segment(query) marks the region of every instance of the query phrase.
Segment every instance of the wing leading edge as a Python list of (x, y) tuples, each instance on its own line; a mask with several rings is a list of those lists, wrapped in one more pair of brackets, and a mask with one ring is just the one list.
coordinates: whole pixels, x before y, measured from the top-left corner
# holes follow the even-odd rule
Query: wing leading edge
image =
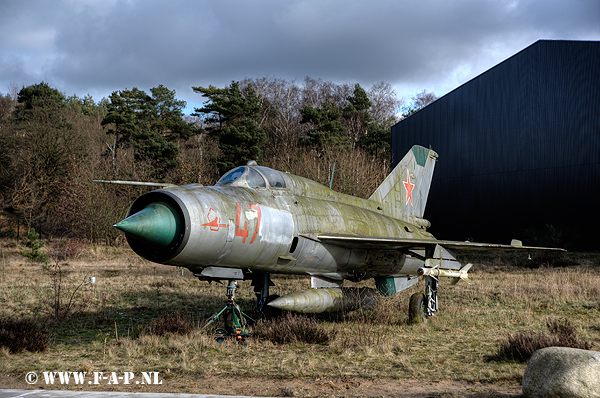
[(331, 244), (347, 248), (364, 249), (372, 249), (389, 250), (400, 249), (421, 250), (431, 248), (437, 245), (450, 249), (457, 250), (484, 250), (507, 251), (549, 251), (562, 252), (566, 251), (565, 249), (544, 247), (528, 246), (523, 246), (520, 241), (513, 241), (511, 245), (494, 244), (486, 243), (453, 241), (447, 240), (388, 237), (369, 236), (365, 236), (346, 234), (320, 234), (317, 239), (323, 243)]

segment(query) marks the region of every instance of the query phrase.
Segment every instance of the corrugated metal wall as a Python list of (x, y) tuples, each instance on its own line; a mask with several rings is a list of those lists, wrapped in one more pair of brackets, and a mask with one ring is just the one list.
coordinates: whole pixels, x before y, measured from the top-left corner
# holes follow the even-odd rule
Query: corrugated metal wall
[[(395, 162), (399, 161), (412, 145), (418, 144), (432, 147), (440, 156), (436, 169), (425, 216), (433, 223), (432, 231), (437, 237), (450, 239), (509, 240), (514, 237), (526, 240), (524, 229), (529, 228), (550, 232), (549, 225), (568, 235), (560, 239), (572, 247), (589, 246), (600, 239), (600, 51), (600, 42), (560, 41), (539, 41), (392, 127), (392, 149)], [(531, 235), (530, 240), (553, 238)]]

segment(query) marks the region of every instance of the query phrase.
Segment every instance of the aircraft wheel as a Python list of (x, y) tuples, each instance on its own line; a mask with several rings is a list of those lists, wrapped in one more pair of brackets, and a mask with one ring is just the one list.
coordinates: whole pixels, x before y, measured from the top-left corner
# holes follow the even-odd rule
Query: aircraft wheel
[(410, 297), (409, 310), (409, 323), (411, 324), (426, 323), (428, 320), (425, 314), (426, 304), (426, 296), (422, 293), (415, 293)]

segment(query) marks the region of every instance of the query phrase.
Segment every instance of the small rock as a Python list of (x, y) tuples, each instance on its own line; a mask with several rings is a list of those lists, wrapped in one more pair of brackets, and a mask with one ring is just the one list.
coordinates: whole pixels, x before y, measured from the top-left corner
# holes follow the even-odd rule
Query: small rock
[(552, 398), (556, 397), (567, 398), (600, 398), (600, 352), (562, 347), (550, 347), (535, 351), (528, 364), (523, 377), (523, 394), (525, 398)]

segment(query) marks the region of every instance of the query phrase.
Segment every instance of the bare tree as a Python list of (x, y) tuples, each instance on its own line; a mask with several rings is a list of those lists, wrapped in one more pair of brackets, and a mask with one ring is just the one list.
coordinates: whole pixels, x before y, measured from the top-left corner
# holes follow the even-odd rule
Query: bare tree
[(4, 95), (0, 94), (0, 120), (8, 118), (15, 108), (17, 101), (18, 91), (19, 93), (18, 85), (14, 83), (10, 83), (8, 88), (8, 92)]
[(265, 132), (266, 136), (263, 146), (264, 158), (267, 162), (278, 155), (289, 158), (296, 150), (298, 139), (302, 134), (303, 126), (299, 125), (301, 97), (301, 89), (295, 82), (268, 76), (244, 80), (243, 84), (252, 86), (261, 101), (262, 107), (262, 122), (261, 126)]
[(421, 109), (438, 99), (438, 97), (432, 92), (428, 92), (424, 89), (423, 91), (416, 94), (412, 98), (414, 104), (416, 108), (420, 110)]
[(372, 85), (367, 93), (372, 105), (369, 111), (372, 121), (382, 125), (390, 126), (396, 122), (398, 118), (397, 116), (400, 110), (400, 108), (405, 102), (403, 98), (398, 99), (397, 94), (389, 82), (381, 81)]
[(402, 117), (404, 118), (409, 116), (413, 114), (422, 109), (431, 103), (438, 99), (438, 98), (434, 93), (424, 90), (411, 97), (412, 101), (411, 103), (403, 107), (402, 108)]
[(345, 83), (340, 85), (329, 81), (324, 81), (321, 79), (315, 79), (308, 76), (304, 78), (304, 86), (302, 90), (302, 106), (307, 105), (313, 107), (318, 107), (326, 101), (328, 100), (336, 105), (341, 109), (348, 105), (347, 97), (352, 96), (354, 89), (354, 84)]

